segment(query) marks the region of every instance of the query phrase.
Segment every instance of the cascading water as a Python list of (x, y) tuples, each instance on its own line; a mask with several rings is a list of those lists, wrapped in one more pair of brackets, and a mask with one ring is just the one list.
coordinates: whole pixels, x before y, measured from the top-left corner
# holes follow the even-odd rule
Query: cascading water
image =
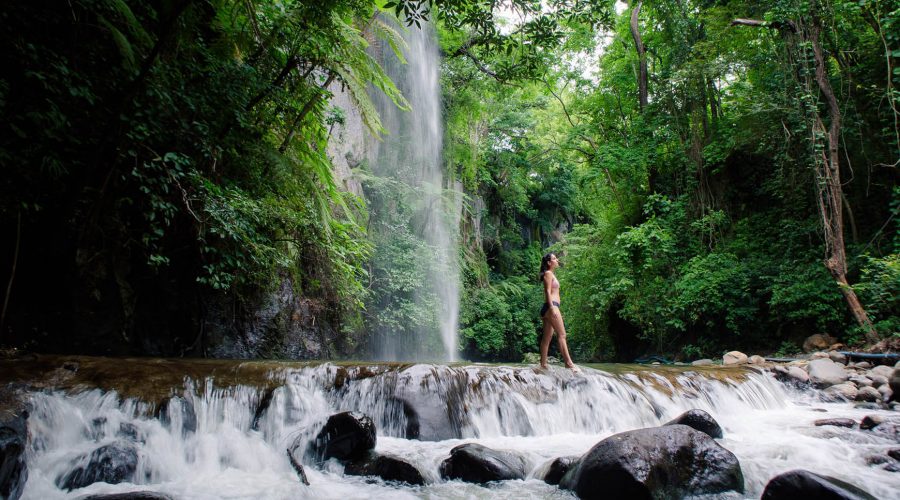
[[(725, 437), (718, 442), (737, 455), (744, 473), (746, 493), (727, 498), (758, 498), (768, 479), (789, 469), (804, 468), (857, 484), (879, 498), (900, 498), (900, 477), (866, 461), (897, 446), (892, 437), (866, 431), (812, 426), (813, 421), (824, 416), (860, 418), (875, 411), (852, 408), (849, 404), (817, 402), (806, 393), (793, 392), (766, 374), (739, 370), (688, 370), (602, 367), (616, 372), (587, 368), (579, 375), (559, 368), (541, 372), (527, 367), (412, 365), (273, 367), (259, 388), (242, 385), (216, 386), (214, 378), (187, 379), (162, 406), (120, 396), (114, 391), (32, 392), (28, 453), (29, 475), (23, 499), (77, 498), (89, 494), (155, 490), (179, 499), (379, 498), (389, 494), (393, 498), (575, 498), (571, 493), (533, 478), (548, 461), (560, 456), (582, 454), (601, 439), (622, 431), (663, 424), (686, 410), (697, 408), (707, 411), (723, 426)], [(397, 456), (419, 469), (429, 484), (417, 487), (343, 474), (343, 467), (334, 461), (304, 464), (311, 485), (301, 485), (284, 452), (292, 443), (312, 439), (330, 414), (353, 409), (372, 416), (378, 428), (377, 452)], [(525, 481), (505, 481), (486, 486), (440, 479), (438, 468), (454, 446), (472, 440), (493, 448), (513, 450), (526, 457), (529, 473)], [(58, 485), (95, 449), (117, 442), (134, 448), (138, 458), (133, 478), (120, 484), (95, 483), (69, 492)]]
[(376, 243), (375, 257), (376, 267), (385, 271), (376, 274), (375, 280), (410, 281), (407, 285), (392, 284), (370, 306), (375, 316), (383, 319), (376, 327), (373, 357), (383, 360), (422, 360), (455, 361), (457, 357), (457, 339), (459, 304), (459, 283), (456, 244), (457, 223), (453, 219), (458, 210), (458, 193), (445, 184), (441, 162), (443, 140), (439, 68), (440, 60), (434, 28), (426, 22), (421, 28), (399, 28), (406, 42), (405, 65), (386, 44), (373, 46), (376, 54), (387, 74), (397, 85), (409, 102), (411, 110), (403, 111), (381, 93), (374, 93), (373, 98), (387, 134), (370, 147), (369, 161), (372, 173), (377, 180), (368, 183), (367, 195)]

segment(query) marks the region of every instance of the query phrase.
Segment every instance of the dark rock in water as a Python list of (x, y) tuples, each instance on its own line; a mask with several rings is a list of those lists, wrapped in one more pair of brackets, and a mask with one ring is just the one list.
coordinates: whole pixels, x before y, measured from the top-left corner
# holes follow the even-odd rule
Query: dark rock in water
[(157, 417), (166, 427), (176, 424), (180, 424), (183, 433), (196, 432), (197, 428), (197, 418), (194, 406), (191, 401), (179, 396), (173, 396), (162, 402), (157, 412)]
[(476, 443), (467, 443), (454, 447), (450, 452), (450, 457), (442, 462), (440, 469), (441, 477), (445, 479), (460, 479), (467, 482), (479, 483), (501, 480), (525, 479), (525, 461), (523, 457), (513, 453), (491, 449)]
[(896, 401), (900, 400), (900, 368), (895, 368), (890, 377), (888, 382), (889, 386), (892, 391), (892, 401)]
[(676, 424), (661, 427), (641, 429), (620, 433), (603, 440), (582, 456), (578, 464), (563, 477), (560, 486), (573, 491), (581, 498), (626, 498), (631, 499), (678, 498), (692, 495), (711, 494), (729, 491), (743, 492), (743, 477), (739, 462), (734, 454), (722, 447), (706, 434), (684, 425)]
[(805, 470), (794, 470), (779, 475), (770, 480), (766, 486), (761, 498), (763, 500), (789, 500), (804, 499), (839, 500), (876, 499), (872, 495), (853, 485), (829, 476), (824, 476)]
[(174, 497), (163, 493), (144, 491), (139, 491), (137, 492), (133, 492), (110, 494), (101, 494), (88, 496), (79, 498), (79, 500), (174, 500)]
[(887, 455), (896, 460), (900, 461), (900, 448), (896, 448), (889, 450), (887, 453)]
[(143, 442), (143, 439), (138, 429), (134, 424), (125, 422), (121, 423), (115, 436), (122, 438), (135, 442)]
[(274, 396), (274, 388), (268, 388), (264, 393), (254, 412), (254, 415), (251, 424), (251, 430), (259, 430), (259, 423), (262, 417), (268, 409)]
[(402, 415), (405, 422), (402, 437), (406, 439), (420, 439), (420, 426), (418, 413), (407, 401), (397, 398), (391, 398), (386, 404), (388, 415)]
[(856, 421), (852, 419), (848, 418), (832, 418), (828, 419), (820, 419), (815, 421), (814, 424), (816, 426), (835, 426), (839, 427), (852, 428), (856, 426)]
[(882, 469), (889, 472), (900, 472), (900, 464), (899, 464), (895, 462), (891, 462), (884, 466)]
[(860, 429), (866, 430), (870, 430), (876, 427), (881, 424), (884, 420), (881, 416), (877, 415), (869, 415), (864, 417), (860, 423)]
[(354, 460), (363, 458), (376, 444), (376, 429), (373, 420), (367, 415), (357, 412), (344, 412), (331, 416), (312, 444), (314, 453), (321, 459), (335, 458), (339, 460)]
[(138, 455), (136, 448), (130, 443), (119, 441), (96, 449), (88, 456), (79, 457), (78, 462), (82, 464), (63, 476), (59, 477), (56, 482), (58, 487), (71, 490), (87, 486), (96, 482), (103, 482), (114, 484), (132, 480), (137, 467)]
[(27, 439), (26, 420), (28, 416), (27, 404), (16, 394), (3, 388), (0, 392), (0, 407), (3, 411), (0, 420), (0, 497), (11, 500), (17, 500), (21, 495), (28, 477), (25, 453)]
[(548, 484), (553, 485), (558, 485), (566, 473), (577, 464), (580, 457), (576, 456), (557, 457), (549, 463), (547, 467), (547, 470), (542, 479)]
[(402, 482), (414, 485), (425, 485), (425, 479), (418, 469), (404, 460), (391, 456), (377, 454), (373, 452), (363, 459), (346, 464), (344, 472), (349, 475), (364, 476), (376, 476), (388, 481), (395, 481)]
[(299, 459), (295, 455), (296, 448), (294, 449), (287, 449), (287, 455), (289, 459), (290, 464), (297, 474), (301, 482), (302, 483), (308, 486), (310, 485), (304, 469)]
[(685, 425), (708, 435), (713, 438), (723, 438), (723, 432), (720, 426), (711, 415), (704, 411), (699, 409), (692, 409), (682, 414), (664, 425), (674, 425), (678, 424)]

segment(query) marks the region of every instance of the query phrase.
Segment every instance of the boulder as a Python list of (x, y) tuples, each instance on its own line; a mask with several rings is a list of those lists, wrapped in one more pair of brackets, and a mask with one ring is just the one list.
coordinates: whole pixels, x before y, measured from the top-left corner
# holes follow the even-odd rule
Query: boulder
[(340, 460), (354, 460), (363, 458), (376, 444), (376, 429), (373, 420), (367, 415), (357, 412), (348, 411), (330, 416), (326, 423), (311, 445), (313, 452), (318, 459), (325, 460), (332, 458)]
[(524, 479), (526, 462), (522, 456), (509, 452), (491, 449), (476, 443), (467, 443), (454, 447), (450, 452), (450, 457), (442, 462), (440, 468), (440, 476), (445, 479), (459, 479), (467, 482), (478, 483), (483, 483), (500, 480)]
[(870, 377), (864, 377), (871, 380), (871, 385), (876, 388), (878, 388), (882, 386), (889, 385), (889, 378), (879, 375), (873, 375)]
[(28, 471), (26, 461), (26, 449), (28, 438), (26, 423), (28, 415), (28, 406), (19, 394), (3, 388), (0, 392), (0, 407), (2, 411), (0, 419), (0, 498), (15, 500), (20, 497), (28, 477)]
[(676, 498), (692, 495), (714, 494), (729, 491), (743, 492), (743, 477), (739, 462), (734, 454), (722, 447), (706, 434), (684, 425), (669, 425), (660, 427), (641, 429), (619, 433), (601, 441), (582, 456), (577, 465), (563, 477), (560, 486), (573, 491), (581, 498), (626, 498), (631, 499)]
[(807, 372), (801, 368), (796, 366), (791, 366), (787, 368), (786, 375), (790, 381), (796, 384), (805, 384), (809, 383), (809, 376)]
[(888, 402), (893, 398), (893, 392), (888, 385), (881, 385), (877, 390), (881, 396), (881, 401)]
[(867, 369), (871, 368), (872, 364), (866, 361), (861, 361), (856, 363), (855, 362), (855, 367), (858, 368), (863, 369)]
[(125, 441), (117, 441), (96, 449), (89, 455), (83, 455), (76, 460), (79, 465), (69, 472), (57, 478), (56, 483), (58, 487), (71, 491), (71, 490), (87, 486), (96, 482), (103, 482), (114, 484), (133, 480), (137, 467), (138, 457), (137, 450), (133, 444)]
[(849, 381), (854, 383), (859, 388), (866, 387), (870, 387), (874, 385), (871, 379), (865, 376), (858, 375), (856, 376), (850, 376)]
[(414, 485), (425, 485), (424, 475), (415, 467), (402, 459), (396, 457), (370, 452), (369, 456), (363, 459), (349, 463), (345, 465), (344, 473), (349, 475), (364, 476), (376, 476), (381, 478), (386, 481), (394, 481), (406, 483)]
[(819, 388), (824, 388), (845, 382), (849, 377), (849, 373), (841, 366), (828, 359), (823, 358), (810, 361), (808, 368), (810, 382)]
[(900, 395), (900, 369), (895, 369), (889, 379), (889, 386), (893, 394), (893, 399), (896, 400), (898, 399), (898, 395)]
[(900, 461), (900, 448), (896, 448), (889, 450), (887, 453), (887, 455), (896, 460)]
[(100, 494), (81, 497), (77, 500), (175, 500), (172, 496), (163, 493), (148, 491), (139, 491), (135, 492), (131, 492), (110, 494)]
[(871, 377), (874, 376), (881, 376), (889, 379), (892, 376), (895, 369), (891, 367), (883, 365), (879, 365), (872, 368), (867, 372), (867, 376)]
[(747, 355), (741, 352), (737, 351), (732, 351), (727, 353), (723, 357), (723, 364), (726, 366), (733, 365), (748, 364), (748, 359)]
[(792, 500), (804, 498), (814, 499), (867, 499), (876, 500), (873, 496), (859, 488), (843, 481), (828, 476), (824, 476), (805, 470), (794, 470), (778, 475), (770, 480), (763, 491), (762, 500)]
[(820, 419), (815, 421), (814, 424), (816, 426), (835, 426), (839, 427), (852, 428), (856, 426), (856, 421), (852, 419), (848, 418), (831, 418), (827, 419)]
[(696, 360), (691, 363), (692, 366), (710, 366), (714, 364), (714, 362), (710, 359), (698, 359), (700, 360)]
[(816, 352), (815, 352), (810, 355), (810, 360), (821, 359), (830, 359), (827, 352), (820, 351)]
[(876, 414), (865, 416), (860, 423), (860, 428), (864, 430), (871, 430), (879, 425), (884, 422), (884, 418)]
[(882, 398), (881, 394), (876, 388), (866, 386), (859, 389), (856, 398), (857, 401), (874, 402), (880, 401)]
[(711, 415), (704, 411), (699, 409), (692, 409), (680, 415), (664, 425), (676, 425), (678, 424), (685, 425), (708, 435), (713, 438), (723, 438), (723, 432), (720, 426)]
[(566, 456), (564, 457), (558, 457), (540, 467), (541, 472), (536, 476), (542, 479), (548, 484), (557, 486), (565, 474), (578, 463), (580, 456)]
[(846, 383), (842, 383), (826, 388), (823, 392), (823, 399), (830, 401), (855, 401), (858, 394), (858, 390), (854, 384), (848, 382)]
[(830, 359), (836, 363), (847, 365), (847, 356), (837, 351), (832, 350), (828, 352), (829, 359)]
[(758, 365), (765, 364), (766, 362), (765, 358), (761, 356), (757, 355), (753, 355), (748, 358), (748, 362), (751, 364)]
[(827, 349), (832, 345), (837, 342), (837, 339), (827, 334), (815, 334), (806, 338), (802, 345), (803, 352), (809, 353), (815, 351), (819, 351)]

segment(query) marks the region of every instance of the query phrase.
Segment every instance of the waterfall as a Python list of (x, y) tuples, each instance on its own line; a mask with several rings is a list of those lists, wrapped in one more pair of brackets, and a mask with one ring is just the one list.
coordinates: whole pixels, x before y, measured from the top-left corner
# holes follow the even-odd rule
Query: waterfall
[[(181, 499), (246, 498), (391, 498), (550, 497), (568, 498), (566, 493), (533, 478), (542, 465), (558, 456), (582, 454), (598, 441), (615, 433), (662, 424), (691, 408), (707, 410), (722, 426), (726, 435), (719, 443), (736, 454), (744, 471), (747, 498), (758, 498), (768, 478), (792, 468), (805, 468), (858, 484), (879, 498), (898, 498), (900, 477), (867, 464), (867, 456), (881, 454), (897, 445), (889, 438), (858, 430), (815, 427), (811, 422), (824, 416), (859, 418), (874, 412), (846, 404), (818, 402), (804, 393), (795, 392), (763, 373), (740, 370), (689, 370), (602, 366), (576, 374), (562, 368), (545, 371), (510, 366), (380, 365), (340, 366), (326, 364), (314, 366), (276, 365), (265, 377), (253, 380), (262, 386), (216, 384), (222, 377), (186, 378), (161, 401), (147, 401), (100, 389), (32, 393), (28, 452), (29, 476), (23, 499), (77, 498), (90, 494), (136, 491), (160, 491)], [(300, 485), (284, 451), (294, 440), (311, 440), (331, 414), (349, 410), (370, 414), (379, 430), (376, 451), (397, 456), (417, 467), (430, 483), (423, 487), (410, 487), (342, 474), (342, 465), (329, 461), (323, 467), (305, 464), (311, 486)], [(493, 448), (514, 450), (527, 458), (530, 479), (490, 487), (441, 480), (437, 468), (453, 446), (473, 440)], [(126, 441), (138, 450), (137, 473), (132, 481), (114, 485), (98, 483), (66, 493), (56, 482), (99, 446)], [(122, 385), (125, 391), (140, 388), (129, 381)], [(134, 367), (148, 378), (147, 367)]]
[(395, 27), (402, 32), (407, 45), (404, 51), (405, 65), (387, 44), (375, 45), (373, 49), (387, 74), (397, 85), (409, 102), (411, 110), (401, 110), (380, 92), (373, 92), (373, 99), (387, 133), (369, 147), (370, 169), (376, 180), (369, 182), (367, 192), (376, 244), (375, 256), (376, 268), (385, 270), (373, 277), (377, 281), (422, 280), (401, 286), (395, 283), (385, 284), (370, 308), (377, 319), (372, 356), (382, 360), (422, 360), (455, 361), (458, 356), (459, 277), (456, 246), (458, 223), (454, 218), (460, 202), (458, 191), (445, 181), (442, 169), (443, 138), (439, 68), (440, 60), (435, 31), (431, 23), (424, 23), (421, 28)]

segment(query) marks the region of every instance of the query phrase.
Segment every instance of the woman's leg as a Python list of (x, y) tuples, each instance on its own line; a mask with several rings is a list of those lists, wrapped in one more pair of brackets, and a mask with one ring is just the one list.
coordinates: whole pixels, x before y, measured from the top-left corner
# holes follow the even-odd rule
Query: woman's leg
[(543, 368), (547, 368), (548, 364), (547, 362), (549, 347), (553, 332), (553, 328), (549, 316), (553, 313), (549, 312), (542, 317), (543, 327), (543, 333), (540, 344), (540, 366)]
[[(558, 342), (559, 350), (564, 362), (567, 367), (572, 368), (575, 366), (570, 356), (567, 345), (566, 338), (566, 333), (561, 313), (558, 308), (548, 312), (547, 316), (549, 317), (552, 328), (556, 331)], [(545, 339), (547, 339), (548, 349), (549, 347), (549, 338), (547, 338), (545, 333)], [(547, 322), (545, 319), (545, 326)]]

